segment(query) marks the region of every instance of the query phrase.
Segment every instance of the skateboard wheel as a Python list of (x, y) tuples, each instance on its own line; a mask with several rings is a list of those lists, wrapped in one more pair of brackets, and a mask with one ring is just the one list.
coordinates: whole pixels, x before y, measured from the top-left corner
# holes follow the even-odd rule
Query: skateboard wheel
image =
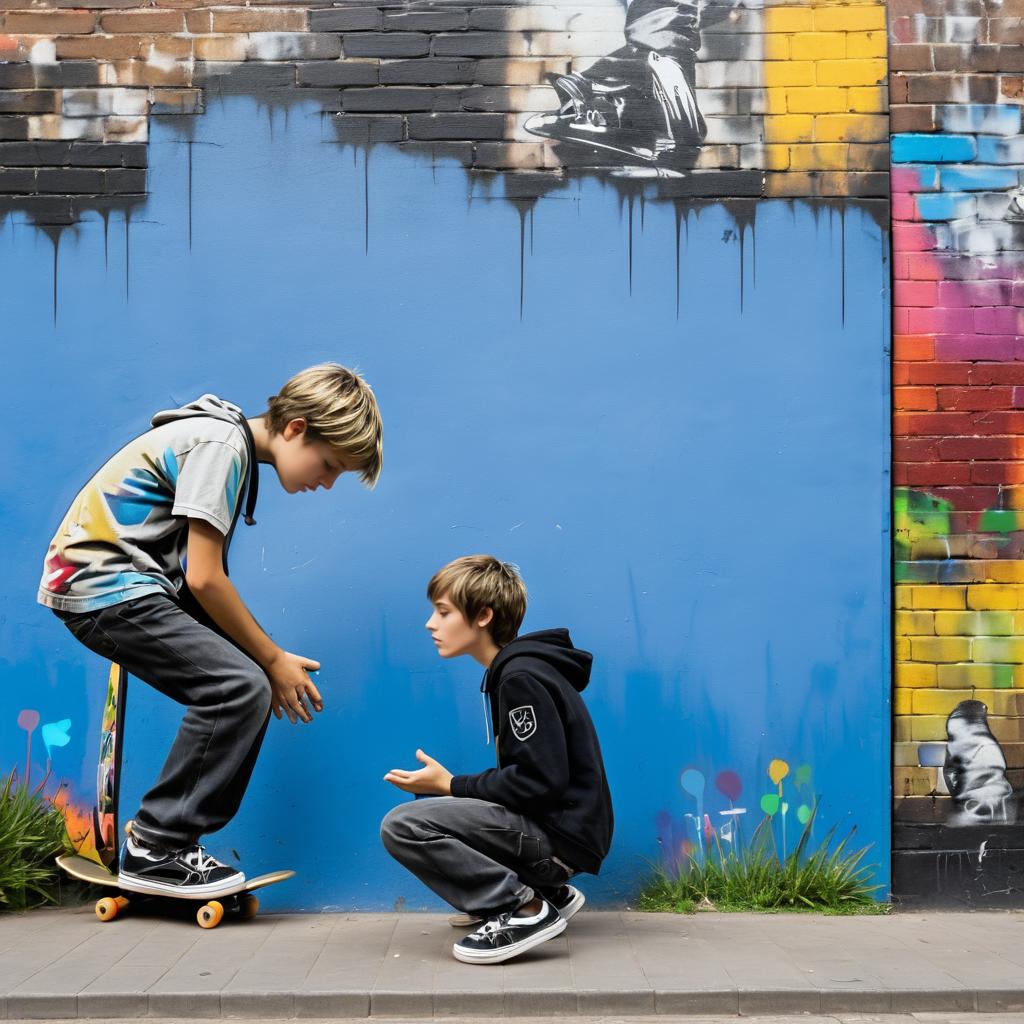
[(250, 894), (240, 900), (239, 905), (239, 916), (241, 920), (249, 920), (255, 917), (259, 908), (259, 901), (257, 896)]
[(224, 913), (223, 905), (219, 902), (214, 900), (206, 904), (199, 909), (197, 913), (197, 921), (200, 927), (206, 929), (210, 929), (216, 927), (220, 923)]
[(127, 905), (128, 901), (122, 897), (107, 897), (99, 900), (95, 905), (95, 913), (99, 920), (103, 922), (108, 922), (114, 920), (121, 909)]

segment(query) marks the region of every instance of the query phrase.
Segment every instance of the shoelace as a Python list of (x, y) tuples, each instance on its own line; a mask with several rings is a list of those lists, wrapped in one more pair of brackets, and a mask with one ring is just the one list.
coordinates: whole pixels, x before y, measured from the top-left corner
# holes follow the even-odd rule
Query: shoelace
[(198, 844), (195, 848), (186, 855), (185, 860), (191, 866), (201, 873), (207, 872), (213, 868), (223, 866), (219, 861), (205, 853), (205, 848)]

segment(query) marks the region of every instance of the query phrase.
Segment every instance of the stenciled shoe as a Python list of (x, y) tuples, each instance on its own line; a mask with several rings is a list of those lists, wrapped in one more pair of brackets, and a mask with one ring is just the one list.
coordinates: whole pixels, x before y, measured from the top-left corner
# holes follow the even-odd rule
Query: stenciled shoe
[[(550, 902), (555, 908), (563, 919), (568, 922), (582, 907), (585, 902), (585, 895), (573, 886), (566, 884), (557, 889), (549, 890), (541, 890), (537, 893)], [(466, 914), (459, 914), (448, 917), (448, 923), (455, 928), (475, 928), (483, 923), (484, 919), (478, 916)]]
[(534, 915), (525, 915), (522, 910), (500, 914), (488, 920), (478, 929), (453, 945), (453, 955), (459, 961), (472, 964), (491, 964), (504, 962), (555, 937), (565, 930), (567, 922), (549, 901), (541, 899), (541, 909)]
[(245, 877), (243, 873), (223, 864), (204, 852), (203, 846), (195, 845), (176, 851), (165, 851), (149, 848), (130, 835), (122, 847), (117, 883), (121, 889), (138, 893), (182, 897), (210, 898), (239, 891), (245, 885)]
[[(645, 58), (616, 62), (617, 73), (604, 78), (591, 77), (586, 73), (574, 73), (553, 77), (552, 84), (561, 101), (558, 112), (531, 116), (525, 123), (526, 131), (552, 140), (602, 148), (651, 164), (687, 160), (695, 154), (707, 134), (706, 123), (697, 105), (693, 87), (682, 65), (674, 58), (650, 51)], [(634, 65), (639, 73), (626, 77), (624, 69)]]

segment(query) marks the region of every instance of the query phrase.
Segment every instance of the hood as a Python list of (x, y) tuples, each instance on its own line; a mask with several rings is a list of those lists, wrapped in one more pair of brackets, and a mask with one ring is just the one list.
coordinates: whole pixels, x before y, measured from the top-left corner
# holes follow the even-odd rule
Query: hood
[(568, 629), (561, 628), (528, 633), (515, 638), (501, 650), (490, 667), (485, 679), (484, 687), (488, 691), (493, 689), (509, 662), (518, 657), (529, 657), (546, 662), (571, 685), (578, 691), (583, 691), (589, 682), (593, 657), (589, 652), (574, 648)]
[(153, 416), (151, 423), (154, 428), (172, 421), (202, 416), (211, 417), (236, 424), (242, 417), (242, 410), (234, 404), (222, 400), (211, 394), (206, 394), (180, 408), (162, 411)]

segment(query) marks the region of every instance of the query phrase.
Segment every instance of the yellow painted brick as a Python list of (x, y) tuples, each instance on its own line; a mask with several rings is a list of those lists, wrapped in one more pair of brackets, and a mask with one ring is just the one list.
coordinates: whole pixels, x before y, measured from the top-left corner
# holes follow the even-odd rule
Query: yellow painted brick
[(766, 9), (764, 21), (766, 33), (782, 33), (811, 32), (814, 27), (814, 18), (812, 9), (808, 7), (775, 7)]
[(880, 58), (885, 59), (887, 55), (887, 33), (883, 30), (863, 32), (851, 32), (847, 34), (846, 43), (846, 56), (853, 59), (868, 58)]
[(847, 104), (845, 108), (848, 112), (875, 113), (886, 113), (888, 108), (888, 89), (885, 85), (876, 87), (851, 87), (848, 91)]
[(978, 584), (969, 586), (967, 590), (966, 599), (968, 608), (982, 610), (1014, 610), (1021, 607), (1021, 599), (1024, 595), (1024, 587), (1011, 584), (1004, 585), (996, 584)]
[[(1015, 613), (1003, 611), (981, 611), (961, 612), (939, 611), (934, 613), (934, 632), (938, 635), (971, 636), (1008, 636), (1015, 632)], [(898, 633), (909, 634), (911, 630), (901, 630), (897, 628)], [(897, 623), (901, 620), (897, 612)]]
[(893, 713), (896, 715), (908, 715), (913, 713), (913, 694), (918, 691), (911, 689), (895, 688), (893, 692)]
[(937, 779), (938, 768), (904, 767), (894, 768), (893, 797), (927, 796), (934, 792)]
[(791, 57), (796, 60), (809, 60), (844, 59), (846, 55), (846, 41), (844, 32), (809, 32), (793, 34), (790, 38), (790, 49)]
[(966, 605), (966, 587), (953, 585), (924, 585), (912, 587), (912, 608), (919, 609), (952, 610), (964, 609)]
[(796, 170), (842, 170), (846, 169), (849, 146), (842, 143), (816, 143), (808, 145), (798, 145), (790, 147), (790, 166)]
[(888, 135), (889, 118), (884, 116), (842, 113), (838, 114), (818, 114), (815, 118), (815, 142), (837, 141), (859, 143), (888, 142)]
[(912, 742), (912, 716), (902, 715), (893, 718), (893, 738), (894, 742)]
[(789, 146), (781, 144), (770, 144), (761, 147), (763, 161), (761, 165), (763, 169), (774, 171), (786, 171), (789, 167)]
[(937, 665), (937, 686), (946, 689), (962, 689), (978, 687), (990, 688), (1005, 687), (1013, 678), (1013, 666), (1007, 664), (952, 663)]
[(914, 586), (907, 584), (900, 584), (895, 587), (894, 604), (897, 609), (913, 609), (913, 594)]
[(981, 662), (996, 662), (1016, 664), (1024, 664), (1024, 639), (1005, 637), (978, 637), (974, 642), (974, 658)]
[(947, 716), (961, 701), (973, 699), (975, 691), (967, 690), (915, 689), (912, 693), (912, 706), (913, 714), (922, 716), (939, 715)]
[(893, 762), (895, 766), (908, 767), (919, 766), (919, 759), (918, 744), (906, 741), (894, 741), (893, 748)]
[(815, 64), (811, 61), (785, 60), (766, 63), (763, 67), (764, 82), (767, 89), (789, 86), (814, 87), (816, 82)]
[(762, 37), (762, 59), (766, 61), (787, 61), (791, 58), (789, 36), (782, 34), (766, 34)]
[(911, 727), (911, 737), (913, 741), (918, 742), (947, 741), (946, 716), (915, 715), (909, 719)]
[(971, 660), (971, 640), (960, 637), (913, 637), (911, 640), (912, 660), (920, 662), (939, 663), (962, 662)]
[(785, 89), (787, 111), (794, 113), (820, 113), (841, 112), (847, 110), (847, 90), (835, 87), (796, 87)]
[[(785, 115), (765, 117), (765, 137), (767, 143), (809, 143), (813, 140), (814, 128), (814, 118), (810, 115)], [(897, 588), (897, 606), (902, 607), (899, 603), (901, 590), (907, 596), (911, 588), (907, 587)]]
[[(934, 635), (938, 631), (936, 626), (938, 614), (930, 611), (897, 611), (895, 617), (895, 633), (902, 636), (913, 635)], [(941, 613), (949, 615), (957, 613)]]
[(872, 30), (885, 30), (886, 26), (885, 6), (879, 4), (849, 5), (831, 4), (814, 10), (814, 29), (820, 32), (841, 32), (845, 33)]
[(894, 656), (897, 661), (911, 661), (911, 643), (909, 638), (903, 638), (897, 637), (894, 642)]
[(933, 664), (923, 664), (911, 662), (897, 662), (895, 666), (895, 687), (904, 688), (937, 687), (937, 666)]
[(991, 560), (986, 563), (986, 580), (995, 583), (1024, 583), (1024, 561), (1006, 559), (1008, 560)]
[(816, 81), (818, 85), (829, 86), (867, 86), (883, 84), (887, 79), (887, 62), (883, 60), (870, 60), (864, 59), (856, 60), (847, 59), (843, 60), (820, 60), (815, 63)]

